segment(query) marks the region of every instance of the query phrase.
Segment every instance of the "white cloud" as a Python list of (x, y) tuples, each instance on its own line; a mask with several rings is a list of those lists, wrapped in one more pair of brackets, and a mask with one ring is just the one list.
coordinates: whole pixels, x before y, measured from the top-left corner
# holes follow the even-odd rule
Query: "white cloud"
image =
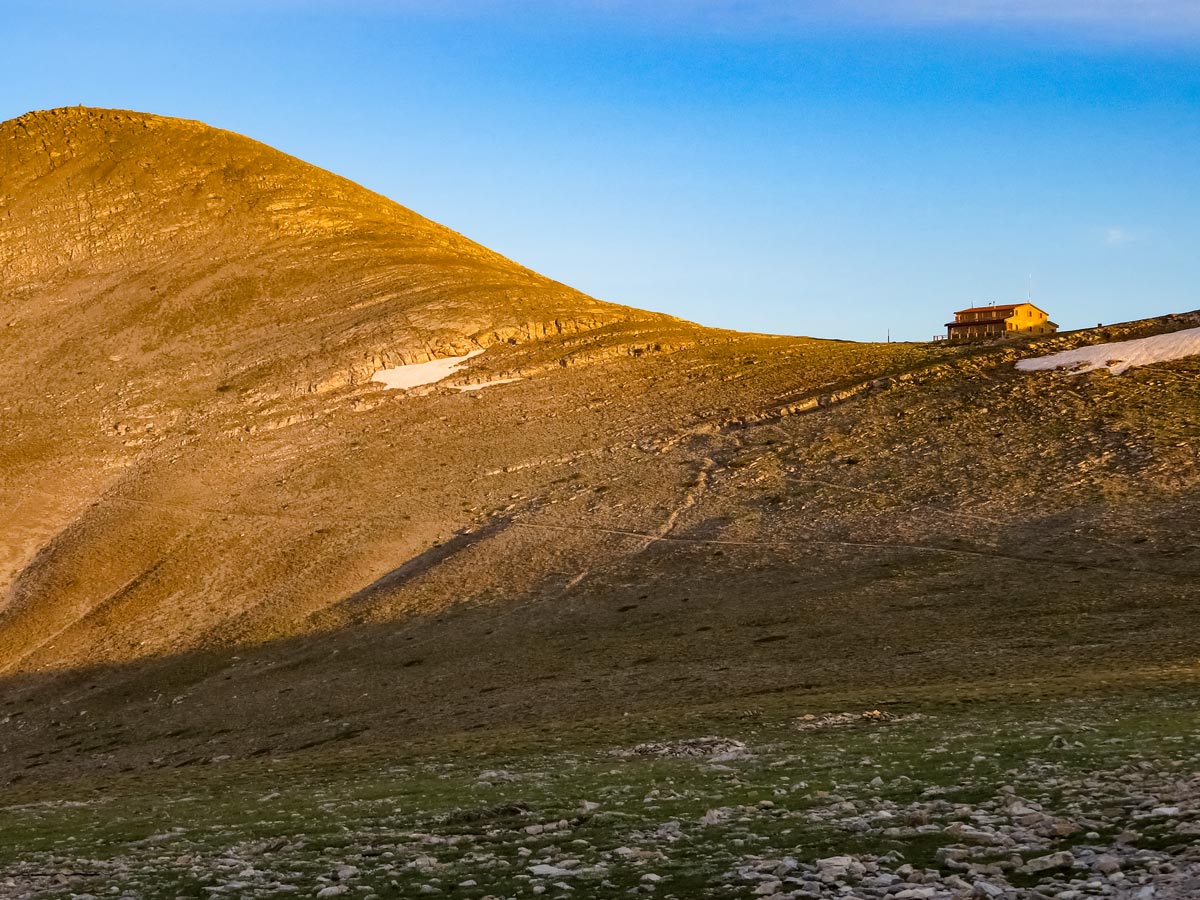
[[(821, 26), (913, 27), (935, 29), (945, 27), (987, 27), (1048, 29), (1072, 34), (1120, 38), (1155, 37), (1200, 37), (1200, 4), (1194, 0), (659, 0), (648, 4), (643, 0), (558, 0), (547, 5), (560, 11), (567, 8), (627, 19), (673, 24), (711, 26), (743, 30)], [(541, 0), (447, 0), (446, 6), (463, 10), (504, 10), (511, 13), (541, 5)]]
[(1147, 31), (1185, 30), (1200, 31), (1200, 5), (1190, 0), (845, 0), (839, 7), (864, 14), (930, 24), (947, 23), (964, 23), (1046, 25), (1063, 25), (1105, 30), (1128, 29)]
[(1111, 246), (1122, 245), (1134, 241), (1137, 237), (1124, 227), (1113, 226), (1104, 229), (1103, 239), (1105, 243)]
[(323, 0), (116, 0), (117, 4), (132, 8), (186, 6), (283, 12), (320, 9), (355, 9), (378, 13), (416, 14), (433, 18), (456, 18), (549, 16), (560, 20), (582, 15), (646, 24), (712, 27), (753, 31), (831, 25), (931, 28), (961, 26), (1036, 27), (1120, 37), (1153, 36), (1200, 37), (1200, 3), (1195, 0), (651, 0), (486, 0)]

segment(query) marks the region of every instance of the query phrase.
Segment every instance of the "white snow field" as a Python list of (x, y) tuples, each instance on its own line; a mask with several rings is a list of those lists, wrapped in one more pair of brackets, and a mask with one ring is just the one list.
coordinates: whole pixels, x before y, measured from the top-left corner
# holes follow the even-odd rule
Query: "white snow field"
[(1065, 351), (1042, 357), (1022, 359), (1015, 364), (1020, 371), (1032, 371), (1068, 368), (1074, 373), (1081, 373), (1107, 367), (1113, 375), (1118, 375), (1130, 368), (1157, 362), (1163, 362), (1200, 354), (1200, 327), (1150, 337), (1088, 346)]
[(520, 381), (524, 379), (518, 377), (498, 379), (487, 382), (461, 385), (449, 385), (453, 389), (462, 392), (474, 392), (488, 387)]
[(448, 357), (415, 364), (404, 365), (380, 370), (372, 375), (371, 380), (384, 384), (387, 389), (406, 389), (435, 383), (447, 377), (462, 368), (468, 360), (484, 352), (483, 348), (458, 357)]

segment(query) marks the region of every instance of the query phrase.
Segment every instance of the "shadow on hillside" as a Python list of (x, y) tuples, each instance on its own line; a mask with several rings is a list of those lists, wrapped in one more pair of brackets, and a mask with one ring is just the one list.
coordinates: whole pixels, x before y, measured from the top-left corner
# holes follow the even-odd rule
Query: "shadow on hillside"
[[(597, 577), (566, 593), (558, 582), (533, 598), (462, 604), (396, 621), (355, 625), (252, 647), (228, 647), (110, 666), (16, 676), (0, 681), (0, 781), (56, 777), (83, 769), (102, 771), (205, 764), (215, 758), (278, 755), (343, 741), (401, 742), (440, 733), (721, 702), (759, 703), (766, 694), (793, 699), (802, 713), (805, 696), (843, 692), (883, 695), (906, 687), (973, 683), (1018, 684), (1088, 672), (1117, 672), (1193, 661), (1200, 653), (1200, 633), (1178, 627), (1194, 613), (1194, 581), (1070, 565), (1029, 573), (1014, 569), (1012, 560), (894, 552), (866, 564), (833, 553), (799, 558), (786, 549), (717, 550), (703, 545), (659, 545), (630, 561), (616, 579)], [(679, 572), (704, 570), (704, 578), (679, 578)]]

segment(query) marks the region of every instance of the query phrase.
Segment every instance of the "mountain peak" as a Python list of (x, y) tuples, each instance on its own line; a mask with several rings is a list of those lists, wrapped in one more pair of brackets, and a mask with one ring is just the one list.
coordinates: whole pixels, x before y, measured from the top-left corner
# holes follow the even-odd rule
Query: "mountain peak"
[(371, 361), (416, 362), (539, 333), (585, 330), (620, 321), (666, 318), (599, 301), (558, 284), (370, 190), (238, 134), (193, 121), (130, 111), (69, 107), (24, 115), (0, 126), (0, 265), (5, 293), (20, 300), (18, 321), (38, 322), (52, 334), (63, 336), (86, 330), (88, 351), (174, 368), (220, 348), (224, 365), (242, 374), (253, 369), (277, 392), (280, 363), (288, 360), (289, 379), (300, 385), (344, 383), (369, 377)]

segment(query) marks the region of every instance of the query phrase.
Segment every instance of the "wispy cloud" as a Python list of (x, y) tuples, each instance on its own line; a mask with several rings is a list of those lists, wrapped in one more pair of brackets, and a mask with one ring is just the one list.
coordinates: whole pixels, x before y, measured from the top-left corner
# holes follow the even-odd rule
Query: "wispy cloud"
[[(827, 26), (906, 27), (924, 29), (963, 27), (1042, 29), (1076, 34), (1117, 38), (1155, 37), (1200, 38), (1200, 4), (1194, 0), (658, 0), (652, 3), (639, 0), (446, 0), (439, 7), (450, 13), (503, 12), (513, 14), (538, 9), (589, 14), (667, 24), (692, 25), (751, 30)], [(393, 0), (380, 6), (409, 6), (409, 0)]]
[(962, 23), (1069, 26), (1100, 30), (1177, 31), (1181, 30), (1200, 32), (1200, 5), (1190, 0), (905, 0), (845, 0), (837, 5), (846, 12), (888, 19), (935, 25)]
[(1200, 40), (1200, 3), (1195, 0), (652, 0), (478, 0), (318, 0), (169, 0), (116, 0), (126, 7), (184, 5), (277, 11), (340, 8), (438, 18), (523, 17), (538, 16), (559, 20), (597, 17), (640, 24), (756, 31), (834, 26), (931, 29), (961, 27), (1036, 29), (1115, 38), (1160, 37)]
[(1136, 239), (1135, 235), (1125, 228), (1116, 226), (1111, 226), (1103, 229), (1103, 239), (1105, 243), (1111, 246), (1123, 245), (1131, 242)]

